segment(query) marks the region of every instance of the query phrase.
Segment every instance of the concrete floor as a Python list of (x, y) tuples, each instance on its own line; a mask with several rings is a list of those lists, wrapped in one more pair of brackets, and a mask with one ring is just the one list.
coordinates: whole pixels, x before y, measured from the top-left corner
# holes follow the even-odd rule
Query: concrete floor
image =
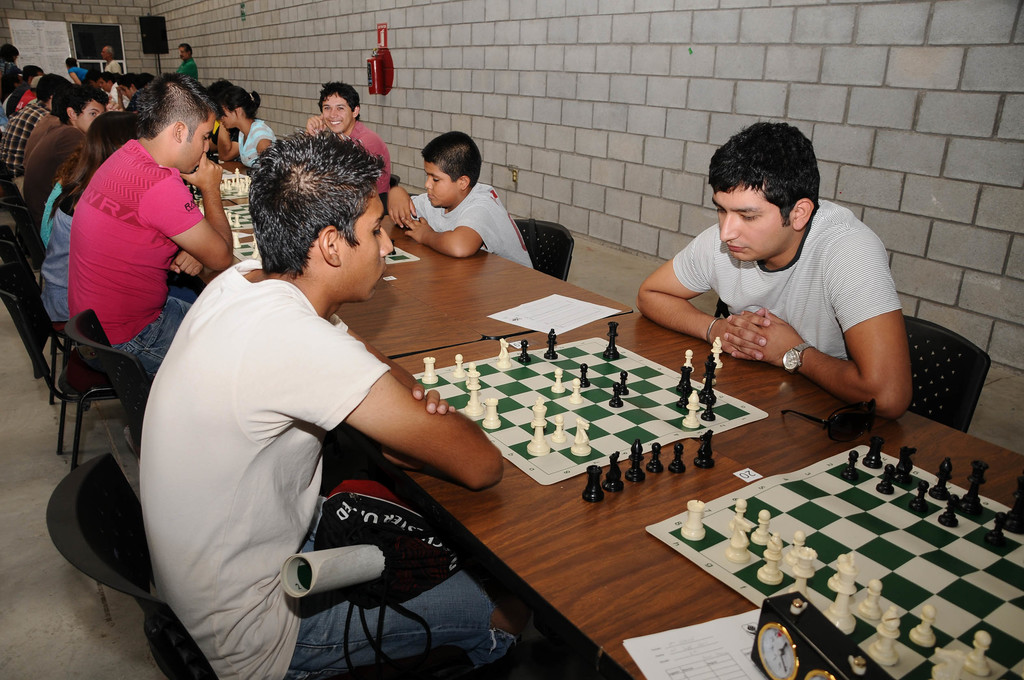
[[(0, 367), (0, 382), (4, 396), (0, 416), (0, 456), (4, 471), (0, 483), (0, 573), (6, 574), (0, 588), (0, 678), (88, 678), (148, 680), (162, 677), (151, 658), (141, 629), (142, 615), (132, 599), (101, 586), (81, 575), (56, 552), (46, 532), (45, 509), (51, 490), (69, 470), (69, 454), (55, 456), (56, 430), (59, 406), (48, 406), (45, 386), (32, 378), (30, 363), (8, 313), (0, 311), (0, 353), (8, 358)], [(656, 260), (621, 252), (578, 236), (570, 281), (632, 306), (639, 283), (659, 264)], [(1024, 398), (1024, 378), (1004, 369), (992, 368), (970, 434), (1024, 453), (1019, 422)], [(480, 678), (588, 680), (597, 676), (584, 664), (530, 630), (527, 645), (517, 651), (515, 661), (492, 669)], [(108, 451), (116, 451), (131, 480), (136, 473), (123, 436), (124, 416), (117, 402), (101, 402), (84, 415), (81, 459), (87, 460)], [(713, 299), (700, 302), (713, 308)], [(64, 446), (70, 447), (70, 430)], [(73, 414), (67, 425), (73, 428)]]

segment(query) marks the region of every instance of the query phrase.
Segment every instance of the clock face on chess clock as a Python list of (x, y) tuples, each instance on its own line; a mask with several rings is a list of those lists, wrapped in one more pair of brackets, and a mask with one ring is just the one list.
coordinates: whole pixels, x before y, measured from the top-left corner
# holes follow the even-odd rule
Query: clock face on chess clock
[(822, 669), (813, 669), (806, 674), (804, 680), (835, 680), (835, 677), (829, 672)]
[(790, 634), (782, 624), (772, 621), (761, 626), (758, 632), (756, 649), (763, 669), (772, 680), (792, 680), (796, 677), (799, 664), (796, 654), (796, 647)]

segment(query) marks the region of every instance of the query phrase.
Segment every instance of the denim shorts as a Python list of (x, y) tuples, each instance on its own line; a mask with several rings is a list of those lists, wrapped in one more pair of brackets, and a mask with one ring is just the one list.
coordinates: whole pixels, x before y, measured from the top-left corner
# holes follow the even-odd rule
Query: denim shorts
[[(495, 606), (479, 584), (465, 570), (401, 605), (424, 618), (430, 626), (432, 648), (447, 645), (461, 648), (475, 667), (500, 659), (516, 640), (512, 634), (491, 627), (490, 619)], [(349, 670), (345, 660), (344, 645), (346, 619), (350, 607), (354, 609), (347, 638), (353, 667), (370, 666), (375, 662), (375, 651), (366, 638), (360, 616), (360, 609), (343, 600), (337, 592), (308, 596), (300, 601), (302, 616), (298, 638), (286, 680), (295, 680), (331, 677)], [(393, 659), (409, 659), (425, 652), (426, 634), (421, 625), (390, 608), (385, 610), (383, 634), (380, 639), (385, 654)], [(377, 619), (381, 609), (364, 609), (367, 627), (376, 639)], [(313, 542), (310, 538), (303, 547), (303, 553), (313, 550)]]
[(155, 375), (168, 351), (176, 333), (191, 305), (175, 297), (169, 297), (159, 317), (144, 328), (132, 339), (127, 342), (114, 345), (115, 348), (123, 350), (138, 356), (144, 368), (151, 377)]

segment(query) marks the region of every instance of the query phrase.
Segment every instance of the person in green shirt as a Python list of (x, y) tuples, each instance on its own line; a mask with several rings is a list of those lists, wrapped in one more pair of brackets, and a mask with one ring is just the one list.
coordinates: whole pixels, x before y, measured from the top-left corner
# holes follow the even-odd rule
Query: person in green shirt
[(187, 43), (182, 43), (178, 46), (179, 52), (179, 56), (183, 63), (177, 68), (177, 73), (188, 75), (194, 79), (198, 80), (198, 71), (196, 63), (192, 57), (192, 47)]

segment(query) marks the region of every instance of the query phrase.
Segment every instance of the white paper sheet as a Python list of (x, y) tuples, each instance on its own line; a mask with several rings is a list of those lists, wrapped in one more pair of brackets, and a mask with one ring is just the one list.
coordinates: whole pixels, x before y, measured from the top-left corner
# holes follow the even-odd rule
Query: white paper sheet
[(537, 331), (546, 332), (553, 328), (556, 334), (566, 332), (591, 322), (619, 313), (621, 310), (586, 302), (556, 294), (493, 314), (488, 317)]

